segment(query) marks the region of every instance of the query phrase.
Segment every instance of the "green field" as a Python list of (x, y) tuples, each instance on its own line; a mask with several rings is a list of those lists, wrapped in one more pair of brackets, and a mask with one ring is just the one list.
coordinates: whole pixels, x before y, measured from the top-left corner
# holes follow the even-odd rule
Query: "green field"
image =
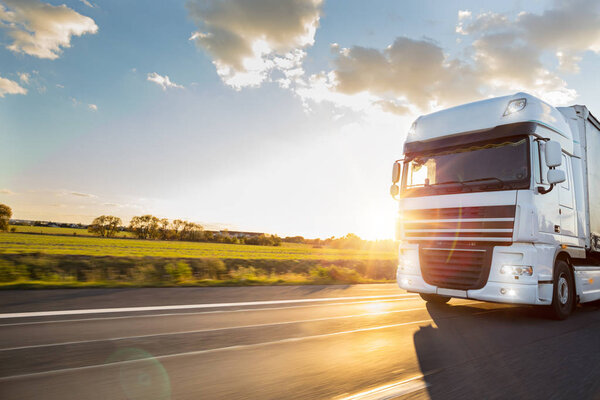
[(71, 236), (36, 235), (13, 233), (0, 233), (0, 253), (11, 254), (36, 253), (67, 255), (131, 257), (204, 258), (237, 259), (250, 260), (254, 259), (293, 260), (393, 260), (397, 257), (394, 251), (379, 251), (348, 249), (314, 248), (308, 245), (298, 244), (284, 244), (280, 246), (262, 246), (193, 242), (140, 240), (132, 239), (111, 239), (95, 237)]
[[(16, 232), (25, 233), (33, 233), (53, 235), (62, 235), (85, 236), (95, 236), (86, 229), (74, 228), (53, 227), (39, 226), (15, 225), (11, 225), (10, 228), (16, 230)], [(119, 232), (116, 237), (134, 237), (134, 235), (130, 232)]]

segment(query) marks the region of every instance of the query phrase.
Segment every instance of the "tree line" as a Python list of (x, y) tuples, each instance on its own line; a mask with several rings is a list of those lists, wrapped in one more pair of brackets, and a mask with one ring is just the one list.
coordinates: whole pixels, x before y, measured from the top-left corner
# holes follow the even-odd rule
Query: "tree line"
[(138, 239), (169, 240), (212, 242), (238, 244), (265, 245), (279, 246), (282, 239), (275, 235), (269, 236), (263, 234), (255, 236), (245, 237), (238, 237), (230, 234), (226, 231), (220, 232), (207, 231), (199, 224), (179, 219), (171, 221), (165, 218), (160, 218), (148, 214), (140, 216), (134, 216), (127, 227), (124, 227), (122, 221), (119, 217), (108, 215), (103, 215), (96, 218), (88, 227), (88, 232), (104, 237), (114, 237), (121, 231), (128, 231), (134, 234)]
[(340, 249), (359, 249), (385, 251), (392, 251), (396, 249), (397, 244), (392, 240), (377, 240), (375, 241), (362, 239), (357, 234), (349, 233), (346, 235), (338, 238), (334, 237), (323, 239), (318, 238), (314, 239), (308, 239), (301, 236), (288, 236), (281, 239), (283, 242), (290, 243), (295, 243), (312, 245), (314, 247), (324, 247)]
[[(119, 232), (128, 231), (132, 233), (139, 239), (168, 240), (211, 242), (234, 244), (267, 245), (280, 246), (282, 242), (312, 245), (314, 247), (325, 247), (343, 249), (367, 249), (388, 251), (395, 249), (396, 243), (392, 240), (367, 241), (352, 233), (338, 238), (332, 237), (325, 239), (308, 239), (301, 236), (288, 236), (282, 239), (276, 235), (268, 236), (263, 234), (255, 236), (239, 237), (230, 234), (226, 231), (218, 232), (207, 231), (199, 224), (179, 219), (171, 221), (165, 218), (160, 218), (149, 214), (133, 217), (128, 226), (123, 226), (122, 220), (118, 217), (110, 215), (103, 215), (96, 218), (88, 227), (88, 231), (102, 237), (115, 237)], [(0, 203), (0, 231), (7, 231), (9, 227), (9, 221), (12, 215), (12, 209), (8, 206)]]

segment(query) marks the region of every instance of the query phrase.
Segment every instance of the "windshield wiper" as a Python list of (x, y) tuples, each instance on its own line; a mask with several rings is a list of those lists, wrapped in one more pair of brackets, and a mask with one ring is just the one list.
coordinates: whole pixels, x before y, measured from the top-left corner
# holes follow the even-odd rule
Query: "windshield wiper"
[(496, 180), (501, 186), (500, 185), (501, 188), (506, 186), (508, 187), (507, 183), (501, 179), (496, 177), (487, 177), (485, 178), (481, 178), (463, 181), (464, 182), (470, 183), (473, 182), (478, 182), (490, 180)]
[(464, 181), (452, 180), (454, 181), (449, 181), (441, 182), (430, 185), (428, 185), (433, 187), (450, 184), (459, 184), (464, 188), (469, 189), (467, 190), (472, 191), (471, 187), (470, 187), (463, 182)]

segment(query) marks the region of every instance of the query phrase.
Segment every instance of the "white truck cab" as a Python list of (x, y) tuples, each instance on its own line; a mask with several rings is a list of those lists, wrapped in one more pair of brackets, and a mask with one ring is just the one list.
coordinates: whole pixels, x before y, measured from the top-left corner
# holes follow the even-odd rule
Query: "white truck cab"
[(518, 94), (471, 103), (419, 117), (412, 125), (404, 146), (404, 157), (394, 163), (391, 193), (399, 202), (398, 237), (400, 241), (397, 281), (400, 288), (419, 293), (427, 301), (446, 302), (453, 297), (508, 303), (547, 305), (558, 319), (567, 318), (577, 304), (600, 299), (600, 122), (583, 106), (556, 108), (529, 94)]

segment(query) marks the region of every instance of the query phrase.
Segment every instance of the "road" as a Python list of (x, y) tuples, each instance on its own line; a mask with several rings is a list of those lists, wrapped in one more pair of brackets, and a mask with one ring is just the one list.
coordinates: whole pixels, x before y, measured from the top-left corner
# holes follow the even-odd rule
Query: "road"
[(454, 299), (446, 306), (431, 306), (415, 295), (401, 291), (394, 285), (279, 287), (43, 290), (35, 291), (0, 291), (0, 399), (19, 399), (354, 399), (429, 398), (433, 399), (550, 398), (600, 399), (600, 312), (597, 305), (579, 306), (574, 315), (566, 321), (547, 320), (536, 307), (504, 305)]

